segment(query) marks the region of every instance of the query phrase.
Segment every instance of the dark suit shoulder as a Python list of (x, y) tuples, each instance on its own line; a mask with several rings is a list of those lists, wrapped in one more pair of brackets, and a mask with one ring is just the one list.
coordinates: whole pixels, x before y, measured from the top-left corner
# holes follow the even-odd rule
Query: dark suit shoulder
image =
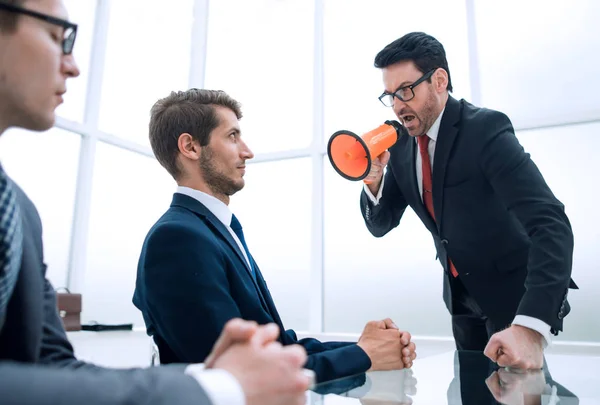
[(514, 131), (511, 121), (507, 115), (499, 111), (482, 107), (477, 107), (465, 100), (461, 100), (462, 110), (460, 121), (460, 127), (462, 131), (472, 133), (477, 133), (480, 139), (487, 139), (505, 131)]
[(204, 225), (204, 221), (198, 217), (198, 215), (187, 209), (175, 206), (176, 207), (170, 207), (158, 220), (153, 227), (154, 228), (166, 226), (180, 226), (185, 228), (196, 229)]
[(151, 245), (155, 243), (161, 247), (159, 251), (165, 249), (165, 244), (172, 245), (186, 246), (193, 244), (198, 249), (214, 249), (217, 241), (212, 231), (201, 218), (192, 212), (183, 208), (177, 207), (171, 207), (154, 225), (150, 230), (146, 238), (146, 245)]

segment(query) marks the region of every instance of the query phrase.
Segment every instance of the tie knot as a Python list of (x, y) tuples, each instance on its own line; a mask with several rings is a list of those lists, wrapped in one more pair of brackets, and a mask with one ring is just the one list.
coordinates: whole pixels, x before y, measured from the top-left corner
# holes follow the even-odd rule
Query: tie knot
[(242, 228), (241, 224), (237, 218), (233, 213), (232, 215), (231, 223), (230, 225), (232, 229), (236, 232), (242, 230)]
[(420, 151), (423, 152), (427, 151), (428, 146), (430, 139), (428, 135), (426, 134), (417, 137), (417, 141), (419, 146)]

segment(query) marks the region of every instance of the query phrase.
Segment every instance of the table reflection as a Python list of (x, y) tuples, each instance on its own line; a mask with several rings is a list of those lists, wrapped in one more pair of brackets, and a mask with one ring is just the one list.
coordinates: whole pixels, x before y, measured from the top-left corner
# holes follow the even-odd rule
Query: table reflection
[[(356, 404), (371, 405), (414, 404), (483, 405), (492, 404), (521, 405), (578, 405), (580, 401), (576, 395), (553, 378), (546, 360), (543, 369), (535, 371), (528, 371), (506, 368), (500, 368), (479, 352), (463, 351), (445, 354), (416, 362), (413, 369), (382, 372), (370, 372), (318, 385), (311, 390), (308, 403), (316, 405)], [(600, 404), (600, 395), (594, 396), (586, 403)], [(600, 384), (600, 374), (585, 375)], [(596, 362), (591, 359), (586, 363), (597, 371)]]

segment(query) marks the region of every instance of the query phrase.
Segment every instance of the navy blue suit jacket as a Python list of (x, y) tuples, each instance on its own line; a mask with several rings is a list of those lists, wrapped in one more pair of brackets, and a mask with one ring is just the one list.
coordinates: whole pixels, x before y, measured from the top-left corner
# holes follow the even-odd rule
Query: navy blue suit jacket
[(294, 331), (285, 329), (257, 264), (253, 262), (257, 274), (255, 281), (240, 249), (228, 230), (203, 204), (191, 197), (175, 192), (171, 207), (150, 230), (143, 245), (139, 262), (133, 303), (142, 311), (149, 335), (153, 336), (159, 350), (162, 363), (186, 362), (203, 362), (208, 355), (227, 321), (237, 317), (263, 324), (274, 322), (280, 327), (280, 342), (285, 345), (300, 344), (307, 350), (308, 358), (305, 367), (315, 371), (319, 382), (361, 373), (369, 369), (371, 365), (370, 359), (363, 350), (354, 343), (342, 342), (321, 342), (312, 338), (298, 340)]
[(499, 327), (508, 326), (517, 314), (534, 317), (547, 323), (555, 335), (562, 329), (563, 319), (571, 310), (566, 296), (569, 288), (578, 288), (571, 279), (573, 247), (573, 234), (562, 203), (554, 196), (537, 167), (519, 143), (507, 116), (499, 112), (474, 106), (465, 101), (449, 97), (442, 119), (435, 149), (432, 177), (432, 188), (435, 222), (422, 202), (417, 183), (415, 158), (418, 151), (414, 137), (401, 136), (391, 150), (380, 203), (375, 206), (363, 190), (361, 197), (361, 209), (368, 229), (374, 236), (381, 237), (397, 226), (408, 205), (412, 208), (432, 234), (439, 259), (445, 270), (444, 287), (444, 301), (452, 314), (453, 308), (448, 272), (448, 257), (452, 260), (465, 287), (487, 316)]

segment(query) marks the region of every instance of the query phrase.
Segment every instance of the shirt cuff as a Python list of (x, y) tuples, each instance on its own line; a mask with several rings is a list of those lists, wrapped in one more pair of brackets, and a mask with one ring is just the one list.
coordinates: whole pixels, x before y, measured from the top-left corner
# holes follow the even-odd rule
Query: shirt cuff
[(245, 395), (241, 386), (235, 377), (225, 370), (221, 369), (205, 369), (204, 364), (191, 364), (185, 368), (185, 373), (195, 378), (200, 385), (204, 390), (210, 399), (213, 405), (246, 405)]
[(543, 321), (539, 319), (524, 315), (517, 315), (512, 323), (515, 325), (519, 325), (536, 331), (542, 335), (544, 339), (544, 343), (543, 347), (544, 349), (552, 344), (551, 336), (550, 331), (551, 327)]
[(384, 183), (385, 176), (381, 179), (381, 183), (378, 191), (377, 196), (374, 196), (367, 185), (365, 183), (364, 188), (365, 192), (368, 197), (375, 206), (379, 204), (379, 200), (381, 199)]

